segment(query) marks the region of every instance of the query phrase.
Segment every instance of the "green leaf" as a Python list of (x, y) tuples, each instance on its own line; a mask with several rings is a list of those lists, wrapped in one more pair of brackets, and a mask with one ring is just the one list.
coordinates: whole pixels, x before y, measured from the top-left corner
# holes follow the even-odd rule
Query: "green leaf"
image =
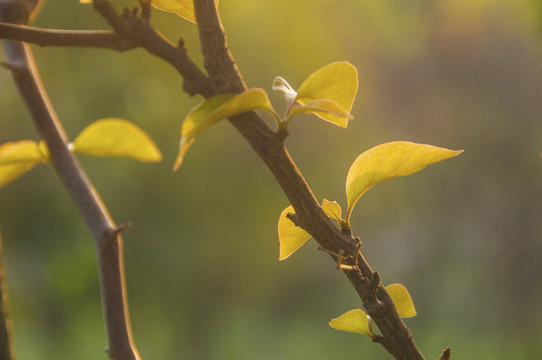
[[(179, 16), (184, 19), (196, 24), (193, 0), (152, 0), (151, 4), (156, 8), (163, 11), (173, 13)], [(218, 5), (218, 0), (216, 0), (216, 4)]]
[(42, 153), (37, 142), (29, 140), (22, 140), (24, 141), (10, 142), (0, 146), (0, 187), (14, 180), (28, 171), (38, 164), (47, 162), (47, 160)]
[(249, 111), (258, 110), (264, 110), (270, 113), (277, 119), (279, 118), (269, 101), (267, 94), (263, 89), (257, 88), (253, 88), (239, 94), (222, 94), (211, 97), (195, 107), (187, 116), (183, 122), (181, 132), (180, 150), (175, 163), (173, 171), (177, 170), (180, 166), (188, 149), (199, 134), (204, 130), (213, 124), (223, 119)]
[(401, 141), (387, 143), (381, 144), (370, 149), (358, 156), (351, 166), (348, 172), (346, 182), (346, 192), (348, 203), (348, 208), (345, 222), (349, 225), (349, 221), (353, 207), (361, 196), (376, 184), (397, 177), (409, 175), (419, 171), (429, 165), (455, 156), (461, 153), (462, 150), (456, 151), (434, 146)]
[(305, 242), (311, 238), (310, 234), (300, 227), (296, 226), (291, 220), (287, 218), (287, 213), (296, 213), (291, 205), (281, 212), (278, 223), (278, 229), (280, 249), (279, 260), (283, 260), (287, 258), (303, 245)]
[[(335, 62), (321, 68), (313, 73), (302, 83), (297, 92), (297, 96), (296, 100), (302, 105), (306, 105), (316, 100), (331, 100), (338, 104), (342, 113), (349, 114), (351, 110), (357, 91), (358, 85), (358, 73), (356, 68), (351, 64), (347, 62)], [(328, 112), (316, 111), (315, 114), (321, 118), (335, 124), (340, 124), (345, 120), (337, 119), (338, 115)]]
[(107, 118), (96, 121), (85, 128), (75, 140), (72, 145), (72, 151), (84, 154), (98, 156), (114, 156), (130, 158), (145, 162), (157, 162), (162, 160), (162, 155), (153, 141), (144, 131), (132, 123), (126, 120), (114, 118)]
[(335, 201), (329, 201), (325, 199), (324, 198), (322, 208), (328, 217), (330, 217), (340, 222), (342, 213), (340, 205)]
[(387, 290), (394, 303), (398, 313), (400, 317), (404, 318), (408, 318), (416, 316), (416, 311), (411, 297), (407, 289), (402, 285), (397, 283), (386, 286), (386, 290)]
[(359, 309), (355, 309), (347, 312), (342, 315), (341, 316), (330, 321), (329, 324), (332, 328), (339, 330), (358, 333), (366, 335), (372, 338), (375, 336), (374, 332), (370, 329), (369, 324), (369, 318), (363, 310)]

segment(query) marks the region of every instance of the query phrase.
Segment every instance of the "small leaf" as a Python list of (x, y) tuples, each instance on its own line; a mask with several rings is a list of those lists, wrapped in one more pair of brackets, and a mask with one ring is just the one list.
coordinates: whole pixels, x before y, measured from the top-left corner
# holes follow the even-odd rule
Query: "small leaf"
[(339, 330), (358, 333), (366, 335), (372, 338), (375, 334), (371, 330), (369, 326), (369, 318), (363, 310), (359, 309), (355, 309), (347, 312), (342, 315), (341, 316), (330, 321), (329, 325), (333, 328)]
[[(163, 11), (173, 13), (179, 16), (184, 19), (196, 24), (193, 0), (152, 0), (152, 5), (156, 8)], [(218, 4), (218, 0), (216, 0), (216, 4)]]
[(94, 1), (92, 0), (80, 0), (78, 1), (82, 4), (90, 4)]
[[(321, 68), (313, 73), (302, 83), (297, 92), (297, 101), (304, 105), (316, 100), (331, 100), (337, 103), (341, 109), (343, 109), (346, 114), (350, 113), (357, 91), (358, 85), (358, 73), (356, 68), (351, 64), (347, 62), (335, 62)], [(334, 113), (315, 112), (316, 115), (323, 119), (331, 122), (337, 124), (342, 122)]]
[(99, 156), (117, 156), (130, 158), (145, 162), (157, 162), (162, 160), (162, 155), (153, 141), (144, 131), (132, 123), (126, 120), (114, 118), (105, 118), (97, 121), (91, 124), (83, 130), (73, 143), (72, 148), (74, 152), (90, 155)]
[[(330, 122), (340, 127), (347, 128), (348, 120), (353, 117), (336, 102), (332, 100), (319, 99), (321, 100), (315, 100), (301, 106), (294, 106), (290, 113), (290, 118), (295, 115), (302, 113), (313, 113), (325, 120)], [(334, 116), (327, 116), (332, 115)]]
[(324, 198), (322, 207), (327, 216), (332, 218), (340, 222), (342, 213), (340, 205), (335, 201), (330, 201)]
[(408, 318), (416, 316), (416, 311), (411, 297), (407, 289), (402, 285), (397, 283), (386, 286), (386, 289), (390, 295), (394, 303), (398, 313), (400, 317), (404, 318)]
[(358, 199), (367, 191), (375, 185), (381, 182), (397, 177), (409, 175), (419, 171), (429, 165), (455, 156), (461, 153), (463, 150), (455, 151), (434, 146), (401, 141), (382, 144), (374, 147), (366, 151), (357, 157), (351, 166), (348, 172), (346, 182), (346, 192), (348, 203), (348, 207), (346, 219), (348, 225), (351, 214), (353, 208)]
[(307, 240), (311, 238), (310, 234), (300, 227), (296, 226), (291, 220), (287, 218), (287, 213), (296, 213), (291, 205), (281, 212), (278, 223), (278, 229), (280, 248), (279, 260), (283, 260), (287, 258), (303, 245)]
[(6, 143), (0, 146), (0, 187), (14, 180), (39, 164), (47, 161), (40, 150), (37, 142), (29, 140), (22, 140), (24, 141)]
[(253, 88), (239, 94), (222, 94), (211, 97), (195, 107), (187, 116), (183, 122), (181, 132), (180, 150), (174, 166), (174, 171), (178, 169), (182, 163), (184, 156), (196, 137), (204, 130), (213, 124), (223, 119), (249, 111), (258, 110), (264, 110), (270, 113), (278, 120), (278, 116), (269, 101), (267, 94), (263, 89), (257, 88)]
[(286, 101), (286, 105), (287, 109), (291, 107), (295, 102), (296, 101), (297, 93), (283, 77), (277, 76), (274, 80), (272, 87), (273, 90), (282, 92)]

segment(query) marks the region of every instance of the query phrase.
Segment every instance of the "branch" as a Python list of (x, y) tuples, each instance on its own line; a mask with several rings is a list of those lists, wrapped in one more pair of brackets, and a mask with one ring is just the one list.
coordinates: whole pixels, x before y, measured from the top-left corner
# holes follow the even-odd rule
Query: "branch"
[[(94, 238), (98, 260), (98, 268), (103, 308), (109, 345), (108, 352), (113, 359), (139, 360), (140, 356), (133, 342), (128, 315), (121, 236), (99, 196), (67, 146), (67, 138), (43, 86), (29, 45), (11, 41), (4, 41), (4, 47), (8, 62), (7, 66), (11, 70), (16, 85), (30, 112), (36, 128), (48, 147), (52, 164)], [(9, 19), (9, 13), (4, 6), (0, 14), (1, 20), (13, 21), (18, 19)], [(7, 2), (14, 9), (24, 5), (25, 1), (18, 0)]]
[(148, 15), (144, 11), (139, 17), (135, 11), (126, 11), (120, 16), (109, 2), (97, 0), (93, 4), (99, 12), (107, 19), (110, 24), (115, 24), (114, 31), (104, 31), (98, 30), (90, 31), (41, 29), (10, 23), (0, 23), (0, 39), (22, 41), (42, 46), (57, 46), (99, 48), (120, 51), (125, 51), (140, 47), (170, 64), (177, 70), (184, 80), (183, 88), (189, 95), (200, 94), (207, 97), (212, 95), (213, 87), (209, 79), (192, 61), (188, 56), (181, 39), (177, 47), (167, 40), (150, 25)]
[(3, 249), (1, 237), (0, 238), (0, 359), (7, 360), (13, 360), (14, 358), (11, 337), (11, 325), (8, 313), (8, 297), (7, 286), (5, 278), (5, 268), (3, 260)]
[[(283, 139), (271, 130), (256, 113), (252, 112), (233, 117), (230, 121), (251, 145), (271, 171), (293, 206), (301, 227), (308, 231), (322, 247), (336, 253), (352, 254), (359, 271), (344, 271), (360, 297), (368, 313), (373, 319), (383, 335), (377, 339), (396, 359), (409, 359), (422, 360), (423, 356), (414, 342), (408, 329), (399, 316), (391, 298), (356, 246), (355, 239), (341, 232), (323, 211), (303, 177), (290, 157), (283, 143)], [(241, 91), (246, 87), (229, 52), (224, 32), (214, 0), (195, 0), (194, 4), (205, 65), (218, 91), (223, 88), (223, 79), (233, 79), (229, 91)]]

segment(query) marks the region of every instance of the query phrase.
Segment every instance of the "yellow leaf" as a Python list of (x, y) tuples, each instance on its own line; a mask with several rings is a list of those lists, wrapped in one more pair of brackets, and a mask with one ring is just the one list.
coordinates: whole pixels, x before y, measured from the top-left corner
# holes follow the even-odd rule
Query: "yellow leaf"
[(386, 289), (390, 295), (394, 303), (398, 313), (400, 317), (405, 318), (413, 317), (417, 314), (411, 297), (407, 289), (402, 285), (397, 283), (386, 286)]
[(97, 156), (114, 156), (130, 158), (145, 162), (157, 162), (162, 160), (162, 155), (156, 145), (148, 135), (141, 129), (132, 123), (126, 120), (114, 118), (107, 118), (96, 121), (85, 128), (75, 140), (72, 145), (73, 152)]
[[(167, 12), (174, 13), (182, 18), (196, 24), (193, 0), (152, 0), (152, 6), (160, 10)], [(216, 4), (218, 5), (218, 0), (216, 0)]]
[(409, 175), (419, 171), (429, 165), (455, 156), (461, 153), (462, 150), (456, 151), (434, 146), (401, 141), (381, 144), (366, 151), (357, 157), (351, 166), (348, 172), (346, 182), (346, 192), (348, 203), (348, 207), (346, 219), (348, 225), (351, 214), (353, 208), (358, 199), (367, 191), (375, 185), (381, 182), (397, 177)]
[(342, 315), (341, 316), (330, 321), (329, 325), (333, 328), (339, 330), (358, 333), (366, 335), (372, 338), (376, 334), (369, 328), (369, 318), (363, 310), (359, 309), (355, 309), (347, 312)]
[(323, 119), (343, 128), (347, 128), (348, 120), (353, 117), (346, 111), (336, 102), (332, 100), (321, 99), (312, 101), (301, 106), (294, 106), (291, 111), (289, 116), (290, 118), (295, 115), (301, 113), (313, 113)]
[(342, 213), (340, 205), (335, 201), (330, 201), (324, 198), (322, 208), (328, 217), (330, 217), (340, 222)]
[(258, 110), (264, 110), (270, 113), (278, 120), (278, 116), (269, 101), (267, 94), (263, 89), (257, 88), (253, 88), (239, 94), (222, 94), (211, 97), (195, 107), (187, 116), (182, 123), (181, 133), (180, 150), (173, 169), (174, 171), (179, 168), (188, 149), (196, 137), (204, 130), (215, 123), (223, 119), (249, 111)]
[(287, 213), (296, 213), (291, 205), (284, 209), (280, 215), (278, 223), (278, 229), (280, 248), (279, 260), (283, 260), (287, 258), (303, 245), (307, 240), (311, 238), (311, 235), (301, 228), (295, 225), (291, 220), (287, 218)]
[(37, 142), (29, 140), (22, 140), (24, 141), (6, 143), (0, 146), (0, 187), (14, 180), (28, 171), (38, 164), (46, 162), (45, 158), (40, 150)]
[[(351, 64), (347, 62), (335, 62), (321, 68), (313, 73), (302, 83), (297, 92), (297, 96), (296, 100), (304, 106), (316, 100), (330, 100), (336, 102), (346, 115), (350, 113), (357, 92), (358, 84), (358, 73), (356, 68)], [(316, 111), (315, 114), (321, 118), (335, 124), (339, 124), (343, 122), (336, 114), (327, 112)]]

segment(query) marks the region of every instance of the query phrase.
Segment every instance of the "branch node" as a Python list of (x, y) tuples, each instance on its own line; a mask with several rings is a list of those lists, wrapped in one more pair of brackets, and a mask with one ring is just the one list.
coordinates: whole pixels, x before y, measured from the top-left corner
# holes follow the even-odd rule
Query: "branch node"
[(285, 139), (289, 136), (289, 130), (286, 128), (280, 128), (282, 129), (278, 129), (276, 133), (278, 140), (282, 143), (283, 143)]
[(285, 214), (287, 215), (285, 216), (291, 221), (298, 227), (300, 227), (299, 219), (297, 215), (298, 214), (292, 213)]
[(149, 21), (151, 14), (151, 1), (147, 0), (140, 0), (139, 3), (140, 3), (141, 11), (141, 16), (142, 20)]
[(129, 222), (122, 224), (117, 227), (114, 231), (114, 232), (117, 236), (119, 234), (134, 224), (130, 223), (132, 222)]
[(438, 360), (450, 360), (451, 358), (451, 348), (449, 347), (445, 349), (442, 354), (439, 358)]

